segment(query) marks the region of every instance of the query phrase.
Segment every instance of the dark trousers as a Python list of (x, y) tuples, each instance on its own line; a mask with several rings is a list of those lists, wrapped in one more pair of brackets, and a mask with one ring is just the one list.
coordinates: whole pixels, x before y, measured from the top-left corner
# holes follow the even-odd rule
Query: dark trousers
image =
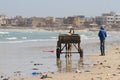
[(105, 55), (105, 40), (100, 40), (100, 45), (101, 55)]

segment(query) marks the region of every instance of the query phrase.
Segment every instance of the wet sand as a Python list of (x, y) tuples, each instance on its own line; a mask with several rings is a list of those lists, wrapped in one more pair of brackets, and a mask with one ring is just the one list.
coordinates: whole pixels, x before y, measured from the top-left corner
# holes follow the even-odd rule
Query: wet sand
[[(82, 80), (80, 79), (85, 80), (120, 80), (120, 45), (119, 47), (115, 47), (111, 49), (108, 52), (107, 50), (106, 56), (92, 55), (88, 56), (89, 58), (95, 62), (97, 63), (92, 65), (87, 65), (91, 68), (90, 69), (89, 71), (82, 72), (76, 71), (78, 72), (66, 73), (57, 73), (59, 74), (48, 73), (46, 78), (44, 79), (47, 80)], [(40, 78), (44, 75), (39, 74), (41, 75), (34, 76), (29, 78), (15, 79), (18, 80), (40, 80)]]
[[(77, 68), (75, 72), (69, 72), (63, 73), (65, 72), (60, 73), (56, 73), (50, 72), (42, 74), (44, 73), (41, 73), (37, 74), (30, 77), (18, 78), (9, 78), (9, 80), (43, 80), (41, 79), (48, 80), (120, 80), (120, 46), (116, 45), (112, 46), (111, 48), (107, 49), (106, 54), (105, 56), (101, 56), (97, 54), (98, 55), (88, 55), (87, 57), (95, 63), (90, 65), (88, 64), (87, 66), (91, 69), (83, 71), (82, 71), (78, 69)], [(3, 78), (2, 74), (1, 73), (1, 78)], [(82, 65), (84, 66), (84, 62)]]

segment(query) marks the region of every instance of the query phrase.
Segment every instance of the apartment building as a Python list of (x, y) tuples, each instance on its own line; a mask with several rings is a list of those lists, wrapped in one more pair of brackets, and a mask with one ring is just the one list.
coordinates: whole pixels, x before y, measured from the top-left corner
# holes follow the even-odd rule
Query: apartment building
[(45, 20), (44, 18), (34, 17), (30, 18), (32, 19), (32, 26), (35, 27), (45, 26), (46, 25)]
[(105, 25), (106, 23), (106, 19), (102, 16), (96, 16), (95, 19), (96, 24), (101, 25)]
[(96, 23), (102, 25), (107, 25), (120, 24), (120, 14), (117, 14), (113, 12), (109, 12), (111, 13), (103, 13), (102, 16), (96, 17)]
[(11, 26), (32, 26), (32, 19), (30, 18), (24, 18), (20, 16), (16, 16), (16, 17), (10, 19), (9, 21)]
[(78, 27), (79, 26), (83, 24), (84, 24), (85, 20), (84, 19), (83, 20), (84, 16), (72, 16), (68, 17), (65, 17), (63, 21), (64, 23), (65, 24), (66, 24)]
[(74, 20), (74, 17), (70, 16), (68, 17), (64, 17), (64, 21), (63, 19), (64, 24), (67, 24), (72, 25)]
[(63, 18), (55, 18), (55, 26), (58, 27), (63, 26), (64, 25), (63, 20)]
[(7, 22), (9, 18), (10, 17), (8, 17), (5, 15), (0, 15), (0, 26), (6, 26), (8, 22)]

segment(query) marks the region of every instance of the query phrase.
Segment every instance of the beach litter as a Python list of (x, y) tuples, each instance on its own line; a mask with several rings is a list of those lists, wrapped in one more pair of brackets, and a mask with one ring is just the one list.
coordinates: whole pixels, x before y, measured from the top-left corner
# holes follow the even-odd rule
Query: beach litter
[(40, 79), (51, 78), (53, 77), (48, 76), (48, 74), (43, 74)]
[(37, 72), (32, 72), (32, 75), (36, 75), (41, 74), (43, 73)]
[(49, 52), (54, 53), (54, 50), (50, 50), (46, 51), (42, 51), (45, 52)]
[(48, 77), (46, 73), (45, 75), (42, 75), (41, 79), (47, 78)]

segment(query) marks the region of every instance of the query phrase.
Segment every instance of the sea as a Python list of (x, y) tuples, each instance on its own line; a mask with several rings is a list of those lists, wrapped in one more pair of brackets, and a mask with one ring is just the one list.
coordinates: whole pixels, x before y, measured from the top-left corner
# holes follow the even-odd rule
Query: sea
[[(100, 42), (98, 36), (98, 31), (80, 32), (75, 32), (75, 34), (79, 34), (81, 37), (81, 48), (83, 49), (83, 53), (84, 55), (82, 59), (80, 58), (79, 54), (71, 54), (73, 55), (69, 58), (65, 58), (65, 54), (61, 54), (60, 56), (61, 56), (59, 60), (56, 58), (56, 48), (59, 34), (66, 34), (66, 32), (48, 31), (18, 31), (12, 30), (14, 31), (8, 30), (1, 30), (0, 33), (0, 74), (1, 74), (12, 77), (25, 77), (37, 75), (39, 73), (46, 73), (51, 72), (56, 73), (75, 72), (77, 68), (78, 69), (81, 71), (89, 70), (89, 66), (85, 66), (89, 64), (90, 65), (94, 64), (94, 62), (93, 62), (87, 58), (87, 55), (100, 55), (100, 50), (99, 46)], [(120, 44), (120, 33), (115, 32), (115, 33), (108, 32), (108, 37), (107, 35), (105, 46), (107, 51), (111, 46), (112, 46)]]

